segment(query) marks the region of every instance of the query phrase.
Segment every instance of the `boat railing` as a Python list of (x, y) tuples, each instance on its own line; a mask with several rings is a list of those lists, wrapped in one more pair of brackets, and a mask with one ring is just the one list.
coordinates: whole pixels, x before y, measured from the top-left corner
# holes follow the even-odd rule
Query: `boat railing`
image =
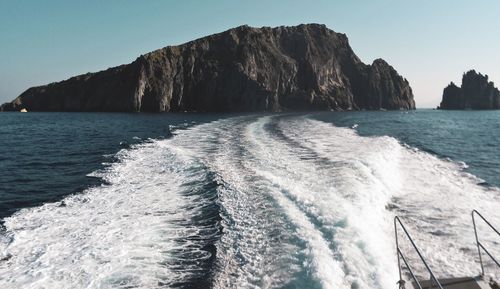
[(483, 277), (485, 273), (484, 271), (484, 267), (482, 259), (481, 249), (495, 262), (498, 267), (500, 267), (499, 263), (496, 259), (485, 247), (479, 240), (478, 235), (475, 217), (476, 215), (481, 218), (484, 222), (486, 224), (499, 236), (500, 236), (500, 232), (485, 218), (476, 210), (473, 210), (471, 214), (473, 223), (476, 242), (479, 258), (481, 269), (481, 274)]
[(421, 284), (415, 275), (404, 254), (399, 246), (398, 233), (398, 225), (402, 228), (407, 238), (410, 242), (414, 250), (418, 255), (421, 261), (424, 265), (428, 272), (430, 276), (430, 287), (425, 288), (433, 288), (434, 284), (438, 286), (435, 288), (444, 289), (425, 260), (423, 256), (408, 232), (406, 228), (403, 224), (399, 217), (395, 216), (394, 221), (395, 237), (396, 243), (397, 255), (399, 274), (399, 284), (400, 288), (404, 288), (404, 281), (402, 273), (401, 260), (403, 261), (410, 273), (412, 277), (419, 289), (423, 289)]

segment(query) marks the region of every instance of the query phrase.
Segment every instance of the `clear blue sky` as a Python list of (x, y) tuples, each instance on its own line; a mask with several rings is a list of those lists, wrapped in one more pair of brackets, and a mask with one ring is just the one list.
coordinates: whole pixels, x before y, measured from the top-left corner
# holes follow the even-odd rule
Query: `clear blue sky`
[(370, 1), (292, 1), (263, 0), (242, 1), (234, 0), (194, 1), (190, 0), (172, 1), (89, 1), (36, 1), (0, 0), (0, 102), (9, 101), (31, 86), (62, 80), (74, 75), (100, 70), (132, 61), (139, 55), (164, 46), (178, 44), (240, 25), (263, 26), (295, 25), (302, 23), (321, 23), (338, 32), (346, 33), (355, 52), (365, 62), (370, 63), (376, 58), (384, 58), (409, 80), (414, 90), (418, 107), (434, 107), (439, 103), (443, 87), (451, 81), (459, 82), (464, 71), (473, 68), (487, 74), (499, 86), (500, 80), (500, 1), (423, 0), (419, 1), (392, 0)]

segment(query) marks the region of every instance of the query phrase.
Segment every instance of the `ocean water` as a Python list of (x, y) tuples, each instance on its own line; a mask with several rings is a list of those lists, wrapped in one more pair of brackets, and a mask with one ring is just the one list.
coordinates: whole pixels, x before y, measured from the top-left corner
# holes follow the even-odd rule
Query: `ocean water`
[[(495, 225), (500, 226), (500, 111), (481, 112), (417, 110), (409, 112), (350, 112), (227, 115), (186, 114), (4, 113), (0, 114), (0, 218), (0, 288), (394, 288), (398, 275), (395, 252), (393, 217), (400, 216), (438, 277), (477, 275), (480, 271), (470, 214), (476, 208)], [(498, 241), (485, 226), (479, 224), (480, 238), (496, 256), (500, 256)], [(401, 244), (418, 276), (428, 275), (403, 237)], [(498, 270), (484, 257), (486, 274), (498, 278)]]

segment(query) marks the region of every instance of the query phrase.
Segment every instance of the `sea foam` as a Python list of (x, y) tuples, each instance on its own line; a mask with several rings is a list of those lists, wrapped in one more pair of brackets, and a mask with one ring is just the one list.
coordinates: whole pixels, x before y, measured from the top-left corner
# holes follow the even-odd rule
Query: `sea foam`
[[(395, 251), (393, 217), (400, 216), (436, 274), (440, 277), (476, 275), (480, 271), (470, 215), (471, 209), (477, 209), (495, 224), (499, 224), (500, 193), (498, 189), (479, 185), (480, 179), (464, 171), (464, 164), (444, 159), (406, 145), (391, 137), (361, 137), (353, 130), (295, 115), (236, 117), (176, 130), (171, 139), (152, 140), (121, 150), (109, 166), (91, 175), (104, 179), (105, 183), (57, 202), (22, 210), (5, 220), (5, 231), (0, 242), (0, 250), (5, 258), (0, 263), (0, 288), (168, 288), (177, 286), (227, 288), (391, 288), (399, 278)], [(427, 273), (401, 235), (402, 247), (418, 275), (426, 279)], [(488, 246), (494, 236), (480, 223), (481, 238)], [(486, 271), (491, 274), (494, 265), (486, 261)], [(498, 249), (491, 245), (492, 253), (499, 255)]]

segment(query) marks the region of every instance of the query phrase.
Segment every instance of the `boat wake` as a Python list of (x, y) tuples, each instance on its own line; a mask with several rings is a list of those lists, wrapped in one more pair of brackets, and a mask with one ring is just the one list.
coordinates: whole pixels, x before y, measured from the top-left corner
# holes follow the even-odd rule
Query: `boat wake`
[[(194, 126), (177, 131), (171, 139), (148, 141), (122, 150), (116, 155), (117, 161), (91, 175), (103, 178), (104, 184), (66, 198), (62, 201), (20, 211), (5, 220), (5, 229), (0, 238), (0, 288), (307, 288), (392, 288), (398, 279), (394, 242), (393, 216), (401, 216), (437, 275), (441, 277), (477, 275), (480, 270), (470, 216), (471, 209), (477, 209), (495, 224), (500, 224), (497, 210), (500, 204), (499, 189), (477, 185), (482, 181), (464, 171), (464, 164), (448, 161), (407, 146), (390, 137), (361, 137), (353, 129), (341, 128), (303, 116), (292, 115), (242, 116)], [(418, 266), (418, 260), (403, 241), (403, 247), (419, 275), (426, 277), (424, 268)], [(486, 242), (492, 237), (487, 229), (479, 227)], [(486, 272), (493, 272), (494, 265), (487, 263)]]

